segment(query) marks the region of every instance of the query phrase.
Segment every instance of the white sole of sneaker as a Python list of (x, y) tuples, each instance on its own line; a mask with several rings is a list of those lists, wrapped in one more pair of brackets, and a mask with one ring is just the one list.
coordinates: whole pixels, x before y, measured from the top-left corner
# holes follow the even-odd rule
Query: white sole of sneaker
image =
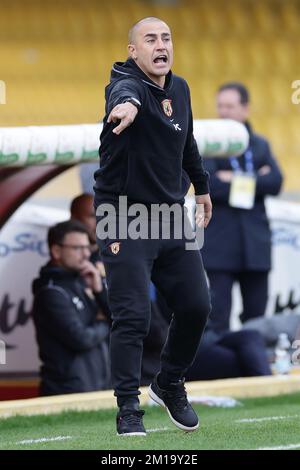
[(147, 436), (147, 434), (142, 432), (134, 432), (130, 433), (125, 433), (127, 434), (123, 433), (121, 434), (117, 433), (117, 436), (123, 437), (132, 436)]
[(192, 427), (187, 427), (176, 421), (172, 416), (169, 410), (165, 404), (155, 393), (150, 386), (148, 390), (148, 393), (151, 399), (158, 404), (167, 410), (169, 417), (173, 423), (174, 424), (180, 429), (187, 432), (192, 432), (198, 429), (199, 425), (199, 421), (196, 426)]

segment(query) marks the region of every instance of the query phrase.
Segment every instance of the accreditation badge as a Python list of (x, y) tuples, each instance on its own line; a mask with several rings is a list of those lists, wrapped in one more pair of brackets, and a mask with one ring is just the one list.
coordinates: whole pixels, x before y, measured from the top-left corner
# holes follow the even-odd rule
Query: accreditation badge
[(252, 209), (254, 205), (255, 198), (256, 180), (255, 176), (251, 173), (235, 172), (232, 179), (231, 184), (229, 198), (229, 205), (232, 207), (244, 209)]

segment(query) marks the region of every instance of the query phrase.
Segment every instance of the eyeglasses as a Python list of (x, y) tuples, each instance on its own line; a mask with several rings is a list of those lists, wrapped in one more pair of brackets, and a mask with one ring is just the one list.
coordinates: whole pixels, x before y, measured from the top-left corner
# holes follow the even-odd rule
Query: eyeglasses
[(64, 248), (68, 248), (73, 250), (77, 252), (78, 252), (82, 251), (87, 250), (91, 252), (92, 250), (92, 246), (90, 245), (76, 245), (64, 244), (60, 244), (58, 245)]

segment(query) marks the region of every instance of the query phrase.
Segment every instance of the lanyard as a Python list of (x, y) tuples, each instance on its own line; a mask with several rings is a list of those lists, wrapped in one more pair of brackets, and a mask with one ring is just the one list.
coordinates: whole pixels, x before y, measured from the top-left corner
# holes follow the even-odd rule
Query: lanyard
[[(253, 153), (250, 148), (245, 152), (244, 156), (245, 160), (245, 168), (247, 173), (254, 173), (253, 154)], [(241, 171), (241, 168), (239, 163), (236, 157), (231, 157), (230, 159), (230, 163), (232, 167), (233, 171)]]

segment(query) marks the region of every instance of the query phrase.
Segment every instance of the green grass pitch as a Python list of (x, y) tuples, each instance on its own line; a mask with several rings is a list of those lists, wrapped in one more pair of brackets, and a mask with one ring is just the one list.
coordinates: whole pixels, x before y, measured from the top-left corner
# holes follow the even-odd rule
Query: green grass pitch
[(282, 396), (241, 400), (241, 406), (234, 408), (220, 408), (195, 405), (201, 421), (199, 429), (192, 433), (185, 433), (176, 428), (170, 421), (165, 411), (159, 407), (145, 407), (146, 413), (144, 419), (146, 429), (150, 431), (146, 437), (117, 437), (115, 427), (115, 418), (116, 410), (110, 410), (82, 412), (66, 412), (54, 415), (42, 415), (25, 417), (0, 418), (0, 450), (11, 449), (59, 449), (130, 450), (194, 450), (209, 449), (214, 450), (274, 448), (300, 449), (300, 393)]

